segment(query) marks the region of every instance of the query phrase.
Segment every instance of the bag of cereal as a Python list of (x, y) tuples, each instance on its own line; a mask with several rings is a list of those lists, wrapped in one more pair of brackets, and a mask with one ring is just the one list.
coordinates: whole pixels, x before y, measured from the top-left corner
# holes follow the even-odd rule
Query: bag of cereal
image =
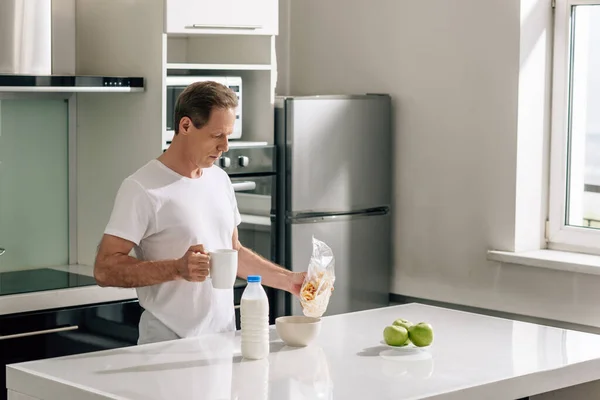
[(304, 315), (311, 317), (321, 317), (326, 311), (333, 288), (335, 280), (334, 266), (335, 262), (332, 250), (323, 242), (313, 237), (312, 239), (313, 249), (313, 253), (308, 268), (307, 274), (300, 292), (300, 301), (302, 305)]

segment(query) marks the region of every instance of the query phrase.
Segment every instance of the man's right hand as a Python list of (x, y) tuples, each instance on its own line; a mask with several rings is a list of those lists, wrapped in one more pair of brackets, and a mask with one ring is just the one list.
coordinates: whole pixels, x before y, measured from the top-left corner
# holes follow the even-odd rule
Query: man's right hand
[(193, 282), (204, 282), (209, 274), (210, 258), (208, 254), (204, 249), (203, 245), (195, 245), (190, 247), (183, 257), (178, 261), (178, 275), (183, 279)]

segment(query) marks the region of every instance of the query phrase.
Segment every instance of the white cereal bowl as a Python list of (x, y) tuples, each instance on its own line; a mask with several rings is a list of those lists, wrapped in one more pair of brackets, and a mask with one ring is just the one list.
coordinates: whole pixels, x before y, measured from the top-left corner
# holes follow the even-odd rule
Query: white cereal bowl
[(311, 343), (319, 334), (321, 329), (321, 319), (317, 318), (302, 316), (282, 316), (284, 317), (279, 317), (275, 320), (276, 326), (276, 330), (279, 336), (286, 345), (292, 347), (304, 347)]

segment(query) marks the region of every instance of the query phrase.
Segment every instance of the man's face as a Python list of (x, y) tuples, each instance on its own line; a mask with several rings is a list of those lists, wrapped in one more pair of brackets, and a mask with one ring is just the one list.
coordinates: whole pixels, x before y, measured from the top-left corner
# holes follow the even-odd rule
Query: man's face
[(199, 129), (195, 128), (190, 119), (186, 117), (181, 119), (180, 126), (180, 132), (187, 136), (187, 146), (188, 157), (200, 168), (209, 168), (220, 157), (222, 153), (228, 151), (228, 137), (233, 131), (235, 120), (235, 109), (228, 109), (216, 108), (211, 111), (208, 123)]

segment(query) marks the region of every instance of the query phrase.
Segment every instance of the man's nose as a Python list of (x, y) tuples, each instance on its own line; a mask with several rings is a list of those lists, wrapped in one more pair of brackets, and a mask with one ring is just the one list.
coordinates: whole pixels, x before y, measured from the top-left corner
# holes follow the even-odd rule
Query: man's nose
[(227, 152), (229, 148), (228, 139), (229, 138), (225, 137), (224, 142), (222, 142), (219, 146), (219, 150), (223, 152)]

